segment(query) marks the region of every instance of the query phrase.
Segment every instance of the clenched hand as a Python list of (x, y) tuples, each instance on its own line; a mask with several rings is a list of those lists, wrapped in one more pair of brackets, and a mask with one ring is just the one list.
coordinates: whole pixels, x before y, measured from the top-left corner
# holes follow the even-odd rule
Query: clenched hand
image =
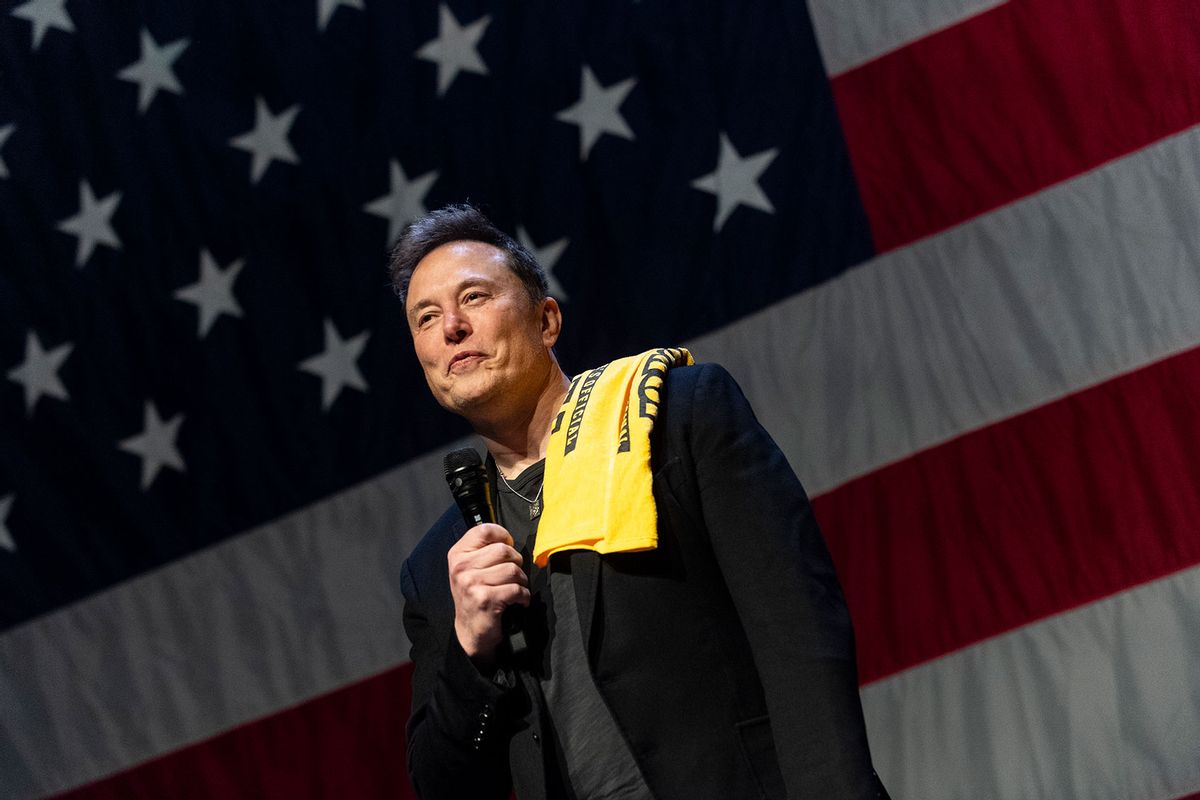
[(524, 557), (513, 547), (513, 539), (506, 529), (497, 524), (486, 523), (470, 528), (448, 552), (449, 583), (455, 606), (455, 631), (460, 644), (468, 656), (479, 666), (489, 665), (494, 661), (497, 649), (503, 637), (501, 617), (505, 609), (513, 605), (529, 606), (530, 600), (528, 580), (521, 566)]

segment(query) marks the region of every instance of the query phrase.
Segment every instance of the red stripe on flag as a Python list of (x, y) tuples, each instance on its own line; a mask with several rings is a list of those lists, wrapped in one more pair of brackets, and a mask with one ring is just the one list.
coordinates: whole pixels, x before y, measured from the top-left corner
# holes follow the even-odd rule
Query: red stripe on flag
[(834, 78), (833, 89), (863, 199), (879, 251), (888, 250), (948, 227), (1145, 146), (1200, 121), (1200, 6), (1190, 0), (1058, 0), (1014, 0)]
[(933, 448), (855, 480), (815, 500), (816, 510), (842, 580), (857, 631), (861, 681), (868, 682), (1013, 628), (1200, 563), (1200, 349), (1195, 349)]
[(157, 800), (164, 797), (275, 800), (297, 800), (339, 797), (417, 800), (407, 777), (404, 728), (410, 710), (412, 665), (407, 664), (187, 747), (59, 796), (73, 800)]

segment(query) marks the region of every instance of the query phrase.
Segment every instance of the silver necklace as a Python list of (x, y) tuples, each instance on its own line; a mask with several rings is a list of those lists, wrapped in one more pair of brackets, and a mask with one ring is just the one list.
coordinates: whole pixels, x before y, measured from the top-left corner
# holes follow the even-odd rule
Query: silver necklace
[(508, 490), (528, 504), (529, 519), (534, 520), (540, 515), (542, 508), (540, 499), (542, 491), (544, 488), (544, 479), (538, 490), (538, 491), (532, 499), (526, 497), (514, 489), (504, 476), (503, 472), (497, 469), (497, 473)]

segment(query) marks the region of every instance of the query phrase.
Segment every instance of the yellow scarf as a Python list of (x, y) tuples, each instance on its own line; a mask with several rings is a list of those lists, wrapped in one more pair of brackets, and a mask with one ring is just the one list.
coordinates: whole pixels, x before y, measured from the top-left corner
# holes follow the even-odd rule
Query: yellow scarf
[(552, 553), (572, 549), (587, 549), (602, 553), (651, 550), (657, 546), (657, 521), (650, 466), (650, 435), (657, 415), (663, 384), (669, 367), (694, 364), (691, 354), (683, 348), (661, 348), (611, 362), (574, 377), (550, 435), (543, 487), (545, 510), (540, 520), (533, 553), (535, 564), (544, 567)]

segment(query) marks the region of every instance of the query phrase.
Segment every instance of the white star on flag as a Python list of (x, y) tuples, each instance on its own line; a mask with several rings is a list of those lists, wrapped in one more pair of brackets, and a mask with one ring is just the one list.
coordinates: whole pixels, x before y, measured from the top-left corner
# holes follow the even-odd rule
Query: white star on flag
[(7, 518), (16, 495), (10, 494), (0, 498), (0, 547), (12, 552), (16, 551), (16, 545), (7, 527)]
[(70, 33), (74, 32), (74, 26), (65, 8), (65, 0), (31, 0), (12, 10), (10, 15), (31, 21), (33, 28), (33, 35), (32, 44), (34, 51), (38, 49), (45, 34), (51, 27)]
[(180, 471), (185, 471), (185, 464), (176, 447), (175, 441), (184, 418), (181, 412), (168, 421), (162, 421), (151, 401), (146, 401), (144, 415), (144, 429), (141, 434), (125, 439), (118, 444), (121, 449), (142, 458), (141, 488), (145, 490), (152, 484), (162, 467), (168, 466)]
[[(16, 131), (16, 124), (10, 124), (0, 128), (0, 149), (2, 149), (8, 138)], [(0, 178), (7, 178), (9, 174), (7, 166), (2, 157), (0, 157)]]
[(431, 171), (409, 181), (399, 161), (393, 159), (390, 163), (390, 192), (364, 206), (364, 211), (389, 220), (389, 243), (395, 241), (406, 223), (427, 213), (423, 200), (438, 177), (437, 171)]
[(300, 363), (298, 368), (322, 379), (322, 410), (327, 411), (337, 399), (343, 387), (347, 386), (364, 392), (368, 391), (368, 385), (355, 363), (368, 341), (370, 334), (367, 330), (349, 339), (343, 340), (330, 320), (326, 319), (324, 323), (325, 339), (325, 351)]
[(143, 28), (141, 32), (141, 56), (139, 60), (121, 70), (117, 75), (118, 79), (137, 83), (139, 88), (139, 97), (138, 108), (140, 113), (144, 113), (160, 89), (183, 95), (183, 89), (171, 68), (189, 45), (189, 40), (184, 38), (159, 47), (147, 29)]
[(325, 30), (331, 17), (336, 10), (338, 6), (345, 6), (361, 10), (364, 8), (362, 0), (318, 0), (318, 31), (324, 31)]
[(719, 232), (723, 225), (739, 204), (774, 214), (773, 206), (757, 182), (763, 173), (778, 154), (778, 148), (773, 148), (745, 158), (741, 157), (733, 146), (725, 133), (721, 133), (718, 165), (715, 171), (693, 181), (691, 187), (717, 195), (718, 207), (714, 222), (714, 231)]
[(97, 200), (87, 180), (80, 180), (80, 211), (74, 216), (60, 222), (57, 226), (58, 230), (78, 237), (75, 267), (82, 267), (88, 260), (97, 244), (103, 244), (121, 250), (121, 243), (111, 225), (111, 219), (121, 199), (121, 192), (114, 192), (101, 200)]
[(555, 119), (579, 126), (581, 159), (586, 161), (592, 147), (603, 133), (607, 133), (631, 140), (636, 138), (620, 113), (619, 107), (637, 83), (633, 77), (604, 88), (586, 64), (582, 69), (580, 99), (573, 105), (557, 114)]
[(565, 302), (570, 298), (553, 271), (559, 259), (569, 243), (569, 239), (565, 237), (539, 248), (533, 242), (527, 231), (519, 225), (517, 229), (519, 243), (530, 251), (546, 273), (549, 295), (560, 301)]
[(443, 95), (461, 70), (487, 76), (488, 70), (477, 50), (477, 45), (491, 19), (489, 14), (464, 27), (460, 25), (448, 7), (443, 3), (439, 8), (439, 35), (416, 51), (415, 57), (437, 63), (438, 81), (438, 96)]
[(300, 160), (289, 143), (287, 137), (290, 128), (301, 109), (301, 105), (295, 105), (276, 115), (272, 114), (264, 99), (256, 96), (256, 121), (253, 129), (230, 140), (230, 145), (252, 153), (251, 177), (252, 183), (257, 183), (273, 159), (298, 165)]
[(222, 271), (212, 255), (206, 249), (200, 252), (200, 274), (197, 282), (175, 291), (174, 298), (196, 305), (198, 312), (198, 337), (203, 339), (222, 312), (234, 317), (242, 317), (242, 311), (233, 292), (233, 285), (239, 273), (244, 266), (244, 260), (240, 259), (233, 262)]
[(26, 413), (30, 417), (38, 400), (43, 396), (47, 396), (64, 401), (69, 400), (69, 396), (57, 374), (62, 364), (72, 351), (74, 345), (66, 343), (48, 351), (43, 348), (34, 331), (29, 331), (27, 336), (24, 362), (7, 373), (7, 378), (24, 386)]

